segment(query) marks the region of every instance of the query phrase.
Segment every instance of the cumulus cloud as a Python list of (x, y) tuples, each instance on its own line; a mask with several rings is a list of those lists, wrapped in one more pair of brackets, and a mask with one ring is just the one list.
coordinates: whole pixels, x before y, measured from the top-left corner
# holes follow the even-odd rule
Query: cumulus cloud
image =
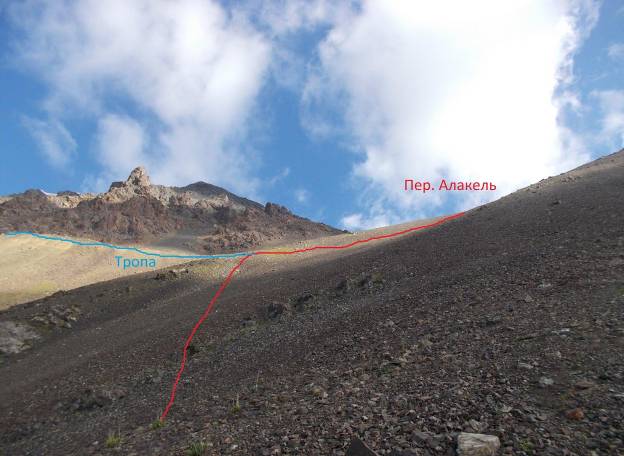
[(598, 8), (593, 2), (567, 1), (543, 2), (538, 0), (521, 2), (480, 1), (476, 2), (429, 2), (399, 1), (391, 2), (368, 0), (350, 20), (337, 23), (319, 47), (319, 65), (309, 79), (304, 98), (310, 108), (338, 100), (353, 138), (353, 145), (361, 151), (362, 159), (353, 169), (358, 185), (364, 184), (367, 196), (361, 200), (365, 210), (343, 219), (344, 226), (369, 226), (435, 212), (441, 207), (460, 209), (494, 198), (491, 194), (466, 194), (449, 202), (449, 196), (434, 191), (427, 195), (404, 192), (404, 178), (438, 182), (441, 178), (475, 181), (492, 181), (499, 187), (498, 195), (569, 168), (588, 158), (580, 148), (580, 140), (561, 124), (560, 115), (564, 105), (574, 99), (568, 90), (563, 97), (562, 89), (572, 78), (572, 55), (596, 21)]
[(303, 29), (311, 29), (320, 24), (326, 23), (341, 5), (333, 4), (326, 0), (274, 0), (272, 1), (258, 1), (249, 3), (248, 8), (257, 10), (254, 12), (259, 13), (259, 22), (269, 27), (273, 35), (282, 35), (295, 32), (299, 32)]
[(129, 170), (148, 161), (148, 158), (145, 152), (146, 144), (145, 132), (138, 122), (129, 117), (121, 115), (107, 114), (99, 120), (96, 137), (97, 151), (99, 160), (105, 168), (111, 172), (111, 177), (122, 176), (129, 173)]
[(601, 125), (600, 142), (605, 143), (612, 147), (619, 148), (624, 147), (624, 90), (606, 90), (600, 91), (592, 92), (592, 96), (598, 100), (602, 116), (601, 121)]
[(613, 43), (608, 47), (607, 52), (609, 57), (614, 60), (619, 60), (624, 58), (624, 43)]
[(304, 204), (302, 203), (307, 203), (308, 202), (310, 194), (309, 193), (306, 189), (301, 188), (296, 190), (295, 191), (294, 195), (297, 202)]
[(39, 149), (50, 164), (57, 168), (67, 168), (70, 164), (72, 159), (75, 155), (77, 146), (73, 137), (61, 122), (54, 120), (42, 120), (24, 116), (22, 119), (22, 124), (29, 132), (38, 145)]
[(354, 213), (342, 217), (340, 225), (345, 229), (351, 231), (357, 231), (370, 229), (382, 226), (390, 225), (398, 222), (390, 217), (386, 214), (372, 214)]
[[(245, 144), (247, 124), (270, 61), (271, 44), (242, 18), (232, 16), (213, 0), (166, 0), (111, 1), (84, 0), (80, 1), (31, 1), (13, 6), (11, 13), (14, 23), (27, 32), (15, 50), (22, 62), (38, 72), (51, 88), (44, 108), (59, 120), (76, 112), (92, 116), (98, 123), (98, 154), (108, 172), (117, 173), (134, 158), (143, 158), (156, 181), (172, 184), (200, 179), (212, 180), (233, 189), (249, 191), (254, 182), (250, 170), (253, 154)], [(133, 112), (117, 118), (109, 116), (111, 100), (118, 105), (126, 100), (134, 105)], [(140, 126), (130, 115), (141, 116)], [(149, 149), (140, 148), (147, 143), (151, 144)], [(114, 137), (121, 132), (124, 137)]]
[(271, 76), (278, 86), (297, 92), (301, 91), (306, 83), (309, 62), (311, 52), (308, 46), (317, 39), (318, 32), (337, 23), (347, 20), (357, 8), (359, 0), (345, 0), (338, 2), (327, 0), (244, 0), (235, 10), (237, 15), (252, 18), (255, 25), (263, 34), (269, 38), (273, 46), (270, 68)]
[[(582, 139), (563, 124), (565, 110), (582, 111), (580, 98), (569, 86), (573, 79), (573, 56), (597, 20), (598, 5), (592, 0), (570, 0), (503, 2), (497, 0), (457, 1), (372, 0), (333, 2), (326, 0), (243, 0), (232, 4), (215, 0), (58, 1), (26, 0), (6, 10), (25, 34), (14, 49), (21, 62), (37, 72), (50, 88), (43, 107), (50, 120), (30, 122), (30, 129), (48, 142), (46, 155), (59, 164), (75, 153), (76, 143), (61, 122), (73, 116), (87, 116), (97, 125), (93, 150), (105, 170), (94, 182), (122, 178), (138, 163), (148, 166), (154, 181), (174, 184), (203, 179), (252, 196), (260, 182), (254, 172), (257, 157), (251, 133), (260, 120), (255, 104), (269, 74), (278, 85), (301, 94), (301, 124), (316, 138), (337, 138), (336, 143), (357, 154), (353, 172), (354, 186), (360, 194), (359, 205), (341, 221), (346, 228), (359, 229), (469, 207), (495, 197), (491, 194), (475, 193), (452, 197), (442, 192), (405, 193), (403, 179), (491, 181), (498, 185), (499, 195), (587, 160)], [(605, 132), (616, 136), (619, 108), (605, 105)], [(273, 185), (288, 174), (287, 168), (263, 183)], [(310, 42), (324, 36), (310, 62)]]

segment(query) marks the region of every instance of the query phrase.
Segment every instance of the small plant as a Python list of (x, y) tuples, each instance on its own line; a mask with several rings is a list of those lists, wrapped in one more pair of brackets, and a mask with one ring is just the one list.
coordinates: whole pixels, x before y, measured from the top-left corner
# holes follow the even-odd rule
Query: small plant
[(371, 279), (372, 283), (377, 285), (385, 283), (384, 282), (384, 278), (382, 274), (378, 272), (375, 272), (371, 274)]
[(107, 448), (113, 448), (118, 447), (121, 443), (121, 437), (119, 433), (113, 433), (115, 432), (111, 433), (110, 433), (106, 439), (105, 444)]
[(533, 446), (532, 442), (527, 439), (526, 439), (519, 441), (519, 445), (520, 449), (528, 454), (533, 454)]
[(191, 444), (186, 452), (187, 456), (201, 456), (205, 455), (208, 446), (205, 441), (201, 441), (199, 442), (195, 442)]
[(239, 399), (239, 394), (237, 394), (236, 400), (230, 411), (232, 414), (236, 414), (240, 413), (241, 409), (241, 407)]
[(150, 424), (150, 429), (155, 430), (159, 429), (163, 427), (165, 423), (159, 418), (158, 418)]

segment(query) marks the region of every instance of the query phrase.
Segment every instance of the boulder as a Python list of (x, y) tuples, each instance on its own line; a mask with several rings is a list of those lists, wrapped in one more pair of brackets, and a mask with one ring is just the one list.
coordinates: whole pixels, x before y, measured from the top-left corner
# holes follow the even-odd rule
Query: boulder
[(459, 433), (457, 440), (457, 452), (458, 456), (491, 456), (495, 455), (500, 447), (499, 437), (490, 435), (469, 433)]
[(11, 321), (0, 322), (0, 353), (5, 354), (14, 354), (30, 348), (32, 340), (39, 338), (39, 335), (28, 325)]

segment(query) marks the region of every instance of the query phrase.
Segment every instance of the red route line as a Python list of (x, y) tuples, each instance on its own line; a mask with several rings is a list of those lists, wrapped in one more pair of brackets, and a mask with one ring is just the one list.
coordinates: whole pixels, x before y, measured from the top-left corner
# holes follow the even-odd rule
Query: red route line
[(183, 350), (182, 360), (171, 390), (170, 398), (160, 418), (161, 423), (164, 421), (174, 403), (177, 389), (186, 365), (188, 349), (195, 335), (199, 328), (210, 314), (220, 296), (230, 283), (234, 275), (249, 258), (256, 255), (288, 255), (307, 252), (315, 250), (329, 249), (336, 250), (344, 249), (377, 240), (390, 238), (416, 231), (440, 225), (450, 220), (458, 218), (464, 215), (464, 211), (450, 216), (445, 217), (432, 223), (415, 227), (392, 233), (372, 237), (337, 246), (316, 246), (288, 251), (258, 251), (242, 258), (230, 271), (209, 303), (202, 315), (192, 329), (186, 340)]

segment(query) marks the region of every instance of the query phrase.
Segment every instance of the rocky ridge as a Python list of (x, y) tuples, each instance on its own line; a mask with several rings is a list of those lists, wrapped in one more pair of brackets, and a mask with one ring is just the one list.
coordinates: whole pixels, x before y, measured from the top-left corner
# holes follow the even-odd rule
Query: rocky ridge
[(296, 216), (285, 207), (272, 203), (262, 205), (205, 182), (199, 182), (183, 187), (170, 187), (152, 184), (144, 167), (136, 167), (125, 181), (113, 182), (108, 191), (101, 194), (80, 194), (70, 191), (48, 194), (40, 190), (28, 190), (23, 193), (6, 197), (0, 200), (0, 232), (20, 230), (98, 239), (102, 241), (156, 243), (206, 252), (241, 250), (272, 243), (313, 238), (340, 232), (334, 228)]

